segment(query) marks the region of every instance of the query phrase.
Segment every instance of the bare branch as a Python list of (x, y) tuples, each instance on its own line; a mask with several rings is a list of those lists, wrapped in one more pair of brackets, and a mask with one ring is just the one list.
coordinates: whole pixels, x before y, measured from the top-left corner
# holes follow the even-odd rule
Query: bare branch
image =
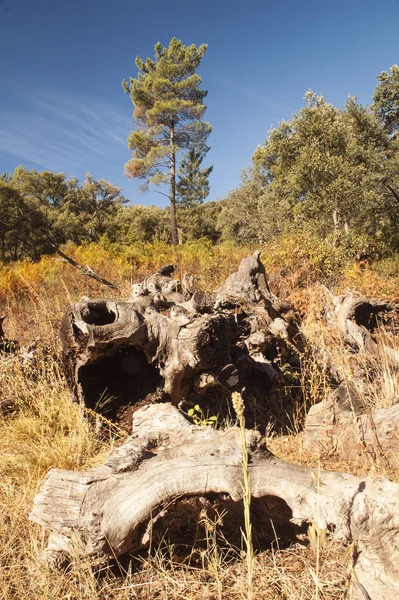
[(109, 287), (115, 290), (119, 289), (117, 285), (109, 281), (101, 276), (97, 274), (86, 264), (86, 268), (79, 264), (73, 259), (62, 251), (54, 244), (52, 244), (55, 249), (56, 253), (60, 255), (64, 260), (80, 271), (85, 275), (94, 279), (100, 283)]

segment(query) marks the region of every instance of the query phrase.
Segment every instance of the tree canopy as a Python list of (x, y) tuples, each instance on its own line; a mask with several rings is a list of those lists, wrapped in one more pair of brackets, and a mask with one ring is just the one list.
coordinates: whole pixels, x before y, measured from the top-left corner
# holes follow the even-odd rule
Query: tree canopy
[(201, 164), (205, 156), (195, 149), (191, 149), (183, 158), (180, 165), (179, 174), (176, 191), (177, 191), (177, 202), (179, 206), (191, 208), (203, 202), (209, 194), (209, 175), (213, 170), (213, 166), (207, 167), (201, 170)]
[(399, 130), (399, 65), (393, 65), (390, 70), (390, 74), (386, 71), (382, 71), (377, 77), (379, 83), (376, 88), (373, 95), (373, 109), (378, 118), (390, 135)]
[[(236, 208), (246, 195), (245, 210), (240, 211), (241, 219), (235, 219), (241, 231), (247, 221), (253, 231), (258, 231), (261, 223), (265, 239), (273, 235), (273, 229), (278, 233), (296, 228), (311, 227), (314, 233), (322, 237), (332, 236), (332, 243), (352, 243), (355, 237), (399, 246), (399, 238), (396, 232), (399, 176), (398, 141), (388, 135), (383, 123), (376, 117), (375, 111), (359, 104), (355, 98), (349, 98), (344, 108), (337, 108), (312, 92), (308, 92), (305, 98), (307, 104), (288, 121), (284, 121), (271, 131), (264, 144), (258, 147), (253, 156), (253, 170), (236, 192), (232, 192), (220, 218), (226, 218), (227, 212), (234, 216), (234, 204)], [(257, 217), (245, 218), (251, 210)]]
[(107, 233), (112, 234), (116, 215), (126, 200), (121, 194), (121, 190), (104, 180), (95, 181), (89, 173), (82, 185), (75, 178), (67, 179), (63, 173), (54, 173), (47, 171), (39, 172), (18, 167), (10, 177), (0, 177), (0, 259), (6, 261), (27, 258), (38, 260), (42, 254), (53, 253), (59, 245), (68, 241), (79, 243), (99, 240), (101, 236)]
[(344, 110), (338, 109), (325, 101), (323, 97), (307, 93), (307, 105), (296, 114), (290, 122), (284, 122), (272, 132), (264, 145), (258, 148), (254, 155), (254, 166), (262, 171), (272, 189), (290, 205), (296, 224), (315, 219), (320, 225), (320, 233), (325, 235), (332, 229), (336, 231), (351, 228), (356, 230), (359, 224), (375, 233), (378, 228), (377, 218), (379, 211), (378, 185), (381, 181), (381, 161), (379, 151), (385, 139), (377, 120), (354, 100), (349, 100)]
[(306, 93), (304, 105), (290, 118), (271, 130), (266, 139), (254, 152), (252, 166), (243, 171), (240, 185), (219, 202), (204, 202), (209, 192), (209, 177), (213, 167), (202, 167), (210, 125), (202, 121), (206, 92), (200, 89), (201, 80), (196, 70), (207, 47), (186, 46), (174, 38), (167, 49), (158, 44), (155, 48), (155, 60), (137, 58), (138, 78), (123, 83), (133, 100), (138, 127), (128, 138), (134, 154), (127, 167), (131, 175), (143, 179), (145, 186), (169, 183), (170, 207), (128, 205), (119, 188), (104, 180), (96, 180), (88, 173), (82, 183), (61, 173), (39, 172), (18, 167), (13, 173), (0, 175), (0, 261), (11, 261), (23, 258), (38, 260), (42, 254), (54, 252), (63, 243), (71, 241), (77, 244), (95, 242), (104, 237), (112, 243), (126, 244), (145, 243), (157, 240), (174, 243), (206, 237), (213, 242), (224, 240), (248, 244), (261, 244), (286, 233), (301, 232), (309, 239), (353, 253), (372, 250), (386, 255), (399, 250), (399, 67), (395, 65), (379, 74), (372, 105), (364, 106), (351, 96), (342, 107), (335, 107), (322, 96), (310, 91)]
[(167, 48), (162, 46), (159, 42), (155, 45), (155, 60), (136, 58), (136, 65), (139, 71), (137, 77), (122, 82), (124, 90), (129, 93), (135, 108), (133, 114), (139, 126), (129, 135), (128, 146), (133, 152), (132, 158), (126, 165), (127, 176), (144, 180), (144, 189), (150, 185), (159, 186), (169, 183), (169, 193), (172, 243), (178, 244), (178, 234), (176, 216), (176, 162), (180, 152), (194, 149), (202, 154), (208, 150), (206, 141), (211, 129), (211, 124), (201, 121), (206, 108), (204, 102), (207, 92), (199, 88), (202, 82), (196, 71), (207, 49), (205, 43), (197, 48), (194, 44), (186, 47), (179, 39), (173, 38)]

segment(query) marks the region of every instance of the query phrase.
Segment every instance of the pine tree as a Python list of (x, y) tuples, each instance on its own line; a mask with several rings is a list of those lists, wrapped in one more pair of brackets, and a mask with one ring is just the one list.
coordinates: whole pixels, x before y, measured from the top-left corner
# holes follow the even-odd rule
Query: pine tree
[(208, 46), (204, 44), (197, 48), (195, 45), (186, 46), (174, 37), (167, 48), (162, 46), (159, 41), (155, 46), (155, 60), (148, 58), (144, 61), (138, 56), (135, 63), (139, 70), (137, 78), (122, 82), (124, 90), (129, 93), (134, 106), (134, 117), (138, 123), (138, 128), (130, 133), (127, 144), (133, 152), (132, 158), (126, 165), (127, 176), (144, 180), (142, 188), (146, 189), (150, 185), (159, 186), (169, 183), (169, 194), (170, 208), (172, 243), (178, 244), (178, 236), (176, 214), (176, 164), (181, 150), (189, 151), (194, 149), (202, 154), (207, 151), (206, 140), (211, 130), (210, 124), (201, 121), (206, 108), (203, 101), (208, 92), (200, 89), (201, 79), (196, 71)]
[(209, 176), (213, 169), (213, 165), (204, 169), (200, 169), (204, 155), (192, 148), (184, 157), (181, 162), (179, 172), (179, 178), (176, 189), (177, 193), (177, 204), (182, 207), (191, 208), (203, 202), (209, 193)]

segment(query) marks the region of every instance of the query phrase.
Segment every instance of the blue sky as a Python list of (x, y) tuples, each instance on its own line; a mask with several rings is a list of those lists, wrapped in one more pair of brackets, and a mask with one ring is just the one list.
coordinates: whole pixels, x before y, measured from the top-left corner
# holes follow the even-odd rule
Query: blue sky
[(83, 179), (86, 171), (122, 187), (125, 195), (134, 203), (164, 205), (164, 197), (153, 193), (137, 195), (137, 184), (124, 177), (124, 163), (131, 157), (125, 140), (134, 124), (130, 99), (122, 92), (121, 79), (136, 75), (135, 56), (153, 56), (153, 47), (158, 40), (166, 46), (174, 35), (187, 44), (209, 43), (209, 48), (199, 70), (208, 93), (206, 118), (213, 126), (207, 163), (214, 164), (210, 199), (221, 198), (238, 185), (240, 170), (249, 165), (256, 146), (264, 141), (271, 127), (286, 119), (302, 105), (305, 92), (312, 89), (334, 104), (342, 106), (348, 94), (356, 95), (362, 103), (370, 103), (378, 72), (399, 62), (399, 0), (329, 0), (279, 0), (211, 0), (154, 0), (0, 0), (0, 171), (10, 172), (21, 163), (27, 168), (58, 171)]

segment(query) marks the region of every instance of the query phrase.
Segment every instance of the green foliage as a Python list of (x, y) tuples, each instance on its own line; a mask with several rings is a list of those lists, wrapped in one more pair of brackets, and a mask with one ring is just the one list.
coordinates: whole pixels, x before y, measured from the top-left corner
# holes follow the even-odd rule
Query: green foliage
[(155, 60), (136, 58), (136, 65), (139, 70), (138, 76), (122, 82), (123, 89), (129, 93), (134, 106), (134, 117), (138, 123), (138, 128), (129, 135), (128, 146), (133, 152), (132, 158), (126, 165), (126, 174), (131, 177), (142, 179), (144, 190), (150, 185), (159, 186), (169, 183), (169, 193), (172, 240), (174, 244), (178, 243), (176, 216), (176, 158), (181, 150), (189, 151), (193, 149), (202, 154), (208, 150), (206, 141), (211, 129), (210, 124), (201, 121), (206, 108), (203, 101), (208, 92), (200, 89), (201, 79), (196, 71), (207, 48), (205, 44), (198, 47), (194, 45), (186, 46), (179, 40), (173, 37), (167, 49), (158, 42), (155, 46)]
[(217, 222), (222, 206), (222, 202), (208, 202), (189, 208), (178, 208), (177, 212), (179, 225), (179, 234), (182, 241), (197, 240), (205, 238), (215, 243), (220, 239), (220, 230)]
[(66, 180), (65, 175), (61, 173), (56, 174), (49, 171), (38, 172), (34, 170), (27, 170), (20, 166), (14, 172), (10, 177), (10, 181), (27, 197), (34, 199), (43, 206), (58, 208), (62, 207), (70, 191), (71, 181)]
[(68, 181), (69, 190), (65, 198), (56, 220), (56, 227), (64, 232), (65, 239), (78, 243), (96, 241), (104, 234), (112, 235), (117, 215), (126, 200), (121, 194), (121, 189), (104, 180), (95, 181), (90, 174), (86, 174), (85, 180), (81, 186), (75, 179)]
[(125, 200), (121, 194), (120, 189), (103, 180), (95, 181), (89, 173), (81, 186), (76, 179), (67, 179), (63, 173), (55, 174), (47, 171), (39, 172), (18, 167), (8, 178), (0, 177), (0, 259), (6, 262), (26, 258), (36, 261), (44, 254), (54, 253), (59, 245), (68, 241), (79, 243), (97, 241), (105, 234), (113, 232), (115, 219)]
[(374, 91), (372, 108), (387, 132), (391, 134), (399, 130), (399, 65), (393, 65), (390, 70), (390, 74), (386, 71), (382, 71), (377, 77), (379, 83)]
[(124, 208), (118, 212), (115, 222), (115, 228), (111, 238), (115, 241), (125, 244), (134, 244), (138, 242), (146, 243), (158, 240), (170, 241), (170, 235), (169, 216), (165, 210), (155, 206), (141, 206), (133, 205)]
[(215, 426), (217, 423), (217, 416), (208, 416), (198, 404), (191, 408), (187, 411), (187, 414), (192, 420), (195, 425), (204, 426), (208, 426), (210, 425)]
[(372, 108), (360, 105), (355, 98), (349, 98), (343, 108), (337, 108), (313, 92), (308, 92), (305, 97), (306, 103), (289, 121), (284, 121), (270, 132), (264, 144), (258, 147), (253, 156), (253, 167), (243, 172), (241, 184), (222, 201), (217, 223), (222, 239), (248, 244), (263, 244), (279, 236), (301, 231), (305, 239), (314, 238), (316, 244), (328, 244), (326, 248), (319, 246), (320, 267), (323, 272), (333, 271), (338, 255), (382, 257), (399, 248), (399, 136), (394, 134), (399, 124), (399, 67), (393, 66), (390, 74), (384, 72), (380, 74)]
[[(258, 216), (274, 227), (280, 222), (277, 232), (281, 233), (297, 228), (310, 228), (318, 238), (330, 237), (330, 243), (335, 244), (351, 245), (356, 238), (372, 240), (376, 244), (390, 232), (393, 247), (397, 247), (399, 238), (395, 232), (398, 220), (397, 211), (399, 196), (396, 191), (399, 173), (397, 140), (389, 138), (373, 111), (362, 106), (353, 98), (349, 98), (344, 109), (336, 108), (311, 91), (306, 94), (307, 105), (294, 115), (290, 121), (283, 122), (271, 132), (264, 145), (257, 149), (253, 158), (255, 172), (264, 180), (257, 187), (257, 197), (264, 200)], [(270, 201), (262, 198), (262, 190)]]
[(38, 260), (42, 254), (52, 251), (48, 240), (40, 233), (50, 227), (50, 221), (48, 213), (35, 198), (25, 195), (11, 182), (0, 179), (0, 259), (6, 262), (18, 260), (23, 257), (27, 257), (33, 260)]
[(176, 186), (177, 198), (177, 204), (182, 207), (191, 208), (203, 202), (209, 194), (209, 176), (213, 169), (213, 165), (204, 169), (200, 169), (204, 155), (192, 148), (183, 158), (180, 165), (179, 174), (179, 179)]
[[(236, 245), (284, 244), (286, 239), (295, 238), (302, 246), (294, 249), (312, 270), (329, 278), (339, 271), (349, 258), (384, 260), (399, 249), (399, 68), (396, 64), (379, 75), (372, 106), (366, 108), (350, 97), (343, 108), (337, 108), (313, 92), (307, 92), (305, 105), (287, 121), (282, 122), (270, 132), (264, 144), (258, 147), (253, 156), (253, 166), (242, 173), (240, 186), (219, 202), (203, 202), (209, 191), (208, 179), (213, 167), (201, 168), (211, 127), (202, 121), (206, 92), (200, 89), (201, 79), (196, 72), (207, 46), (186, 46), (174, 38), (166, 49), (159, 42), (155, 47), (155, 59), (136, 59), (139, 75), (122, 84), (133, 100), (138, 128), (130, 134), (129, 143), (134, 155), (127, 165), (127, 172), (144, 180), (144, 186), (170, 184), (168, 208), (127, 205), (120, 189), (103, 180), (96, 181), (89, 173), (82, 183), (61, 173), (39, 172), (18, 167), (13, 174), (0, 174), (0, 261), (7, 262), (19, 260), (38, 261), (43, 254), (51, 254), (62, 244), (70, 242), (87, 246), (98, 243), (112, 251), (134, 245), (138, 248), (150, 244), (162, 249), (162, 256), (174, 258), (181, 250), (168, 248), (169, 242), (188, 242), (186, 250), (202, 245), (202, 257), (211, 255), (208, 246), (221, 241)], [(208, 279), (217, 281), (221, 269), (217, 259), (204, 260), (203, 269)], [(175, 166), (181, 158), (178, 174)]]
[(254, 168), (242, 172), (241, 185), (236, 189), (231, 191), (225, 200), (220, 203), (220, 212), (217, 222), (217, 227), (221, 231), (223, 240), (244, 244), (264, 244), (274, 237), (286, 231), (290, 225), (289, 213), (286, 204), (265, 183), (264, 177), (259, 174)]
[[(290, 122), (285, 122), (272, 131), (264, 146), (258, 148), (254, 155), (254, 165), (265, 175), (271, 189), (281, 198), (286, 198), (297, 226), (317, 219), (322, 237), (332, 230), (354, 227), (359, 218), (363, 227), (368, 225), (371, 230), (376, 229), (375, 214), (378, 210), (378, 194), (376, 189), (380, 175), (378, 150), (369, 134), (370, 125), (378, 130), (378, 123), (366, 122), (359, 126), (363, 109), (350, 99), (346, 110), (340, 110), (325, 102), (324, 98), (309, 92), (306, 97), (308, 105), (297, 113)], [(375, 208), (374, 214), (369, 210)]]

